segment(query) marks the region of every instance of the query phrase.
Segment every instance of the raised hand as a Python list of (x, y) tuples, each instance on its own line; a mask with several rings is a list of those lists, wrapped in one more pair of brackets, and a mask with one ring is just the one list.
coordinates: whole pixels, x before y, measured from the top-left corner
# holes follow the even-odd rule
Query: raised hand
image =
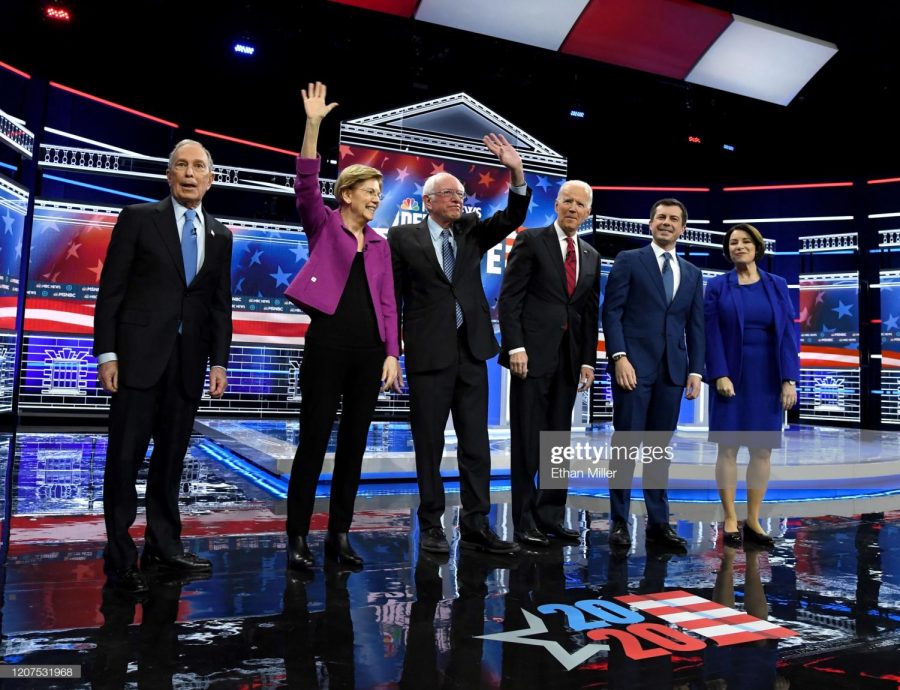
[(309, 83), (307, 89), (301, 89), (301, 93), (307, 118), (312, 122), (317, 124), (339, 104), (335, 102), (326, 105), (327, 86), (318, 81), (314, 83)]
[(513, 185), (519, 186), (525, 183), (522, 160), (518, 152), (507, 140), (504, 135), (491, 133), (484, 136), (483, 140), (487, 148), (498, 158), (501, 163), (511, 171), (511, 180)]

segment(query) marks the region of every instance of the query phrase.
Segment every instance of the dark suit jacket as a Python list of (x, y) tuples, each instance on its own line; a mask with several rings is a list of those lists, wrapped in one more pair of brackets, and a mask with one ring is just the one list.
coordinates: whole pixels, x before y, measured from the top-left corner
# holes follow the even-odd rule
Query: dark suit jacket
[(671, 303), (667, 305), (660, 269), (652, 247), (648, 246), (619, 253), (607, 281), (602, 312), (602, 320), (607, 354), (625, 351), (639, 378), (655, 376), (661, 363), (666, 362), (670, 380), (673, 385), (684, 386), (689, 373), (703, 373), (705, 350), (702, 276), (698, 268), (678, 257), (681, 276), (679, 287)]
[[(723, 275), (710, 279), (707, 285), (704, 303), (706, 326), (706, 379), (712, 385), (717, 378), (728, 376), (735, 385), (740, 381), (742, 365), (742, 350), (744, 319), (743, 302), (738, 293), (737, 271), (731, 271)], [(781, 379), (799, 380), (799, 338), (794, 319), (794, 311), (788, 292), (786, 280), (758, 268), (761, 281), (774, 313), (776, 333), (776, 351), (771, 354), (777, 360)]]
[(484, 220), (474, 213), (463, 214), (451, 227), (457, 247), (453, 284), (448, 281), (438, 261), (426, 220), (416, 224), (395, 226), (388, 231), (388, 239), (392, 252), (395, 288), (401, 328), (406, 370), (413, 373), (441, 369), (450, 365), (458, 357), (454, 302), (458, 300), (463, 312), (469, 348), (477, 359), (486, 360), (496, 355), (500, 349), (493, 331), (488, 303), (485, 296), (481, 276), (481, 260), (485, 253), (521, 225), (526, 217), (531, 194), (530, 188), (525, 195), (509, 193), (507, 208)]
[(204, 210), (204, 263), (190, 285), (186, 285), (181, 247), (171, 197), (160, 201), (123, 208), (113, 230), (101, 276), (94, 321), (94, 355), (115, 351), (118, 357), (120, 384), (137, 388), (149, 388), (159, 381), (170, 358), (181, 322), (182, 326), (181, 348), (184, 394), (200, 398), (208, 359), (212, 365), (226, 366), (232, 334), (231, 305), (231, 270), (232, 236), (228, 229)]
[(578, 238), (575, 243), (580, 256), (579, 273), (574, 292), (570, 299), (566, 287), (565, 267), (555, 226), (551, 225), (544, 228), (526, 229), (517, 236), (505, 270), (498, 307), (499, 311), (502, 345), (499, 361), (501, 365), (509, 367), (509, 350), (524, 346), (528, 357), (528, 376), (540, 377), (551, 374), (557, 367), (561, 344), (567, 324), (570, 330), (569, 345), (573, 379), (578, 380), (582, 364), (593, 364), (596, 360), (599, 305), (599, 274), (600, 256), (593, 247)]

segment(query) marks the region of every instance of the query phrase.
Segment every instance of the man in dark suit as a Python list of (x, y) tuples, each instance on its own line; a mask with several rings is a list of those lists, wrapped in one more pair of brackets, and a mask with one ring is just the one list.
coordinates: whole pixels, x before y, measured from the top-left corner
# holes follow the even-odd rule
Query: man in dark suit
[(591, 213), (592, 189), (582, 181), (567, 181), (560, 189), (555, 204), (557, 219), (548, 227), (523, 230), (517, 237), (506, 267), (498, 306), (502, 339), (500, 363), (511, 370), (510, 396), (512, 503), (515, 537), (520, 543), (536, 546), (549, 545), (549, 535), (563, 541), (579, 542), (579, 533), (563, 525), (567, 489), (537, 490), (535, 479), (539, 472), (540, 431), (570, 431), (573, 405), (578, 391), (588, 390), (593, 381), (596, 356), (599, 306), (599, 253), (577, 237), (578, 229)]
[(460, 536), (463, 547), (498, 553), (516, 553), (519, 546), (502, 540), (492, 531), (486, 517), (490, 509), (490, 451), (487, 424), (488, 382), (485, 361), (497, 354), (499, 347), (495, 338), (480, 273), (482, 256), (524, 222), (530, 199), (519, 154), (502, 135), (485, 135), (485, 144), (511, 172), (511, 184), (507, 208), (484, 220), (475, 213), (463, 213), (465, 190), (460, 180), (448, 173), (438, 173), (425, 182), (422, 199), (429, 216), (420, 223), (392, 227), (387, 236), (392, 250), (397, 301), (403, 337), (420, 499), (418, 514), (422, 549), (447, 554), (449, 547), (441, 523), (445, 502), (440, 466), (444, 445), (444, 430), (451, 410), (457, 436), (462, 508)]
[(104, 487), (104, 510), (108, 541), (105, 553), (105, 568), (111, 584), (135, 593), (147, 592), (146, 578), (137, 568), (137, 549), (129, 533), (137, 512), (136, 478), (152, 436), (154, 444), (147, 481), (145, 546), (141, 558), (141, 569), (160, 568), (198, 573), (212, 569), (209, 561), (183, 550), (178, 500), (183, 464), (203, 387), (207, 361), (211, 362), (209, 393), (220, 398), (228, 384), (225, 371), (232, 334), (230, 281), (232, 241), (231, 231), (201, 208), (201, 200), (214, 181), (211, 154), (199, 143), (187, 139), (176, 145), (170, 156), (166, 175), (172, 194), (163, 201), (124, 207), (113, 230), (101, 277), (94, 322), (94, 352), (98, 360), (98, 376), (103, 388), (112, 393)]
[[(602, 319), (607, 353), (613, 368), (611, 372), (615, 431), (611, 450), (620, 451), (643, 442), (642, 457), (650, 459), (644, 466), (643, 490), (648, 517), (646, 540), (648, 544), (679, 551), (685, 550), (685, 543), (670, 526), (666, 488), (670, 457), (669, 440), (677, 425), (682, 391), (687, 399), (695, 399), (700, 391), (705, 351), (702, 275), (696, 267), (675, 255), (676, 240), (684, 233), (687, 220), (686, 207), (676, 199), (663, 199), (652, 205), (649, 225), (653, 241), (648, 247), (618, 253), (605, 289)], [(612, 547), (627, 547), (632, 542), (626, 525), (630, 510), (631, 483), (634, 471), (634, 453), (616, 455), (609, 468), (617, 473), (611, 481), (611, 530), (609, 542)], [(636, 432), (654, 432), (646, 436)]]

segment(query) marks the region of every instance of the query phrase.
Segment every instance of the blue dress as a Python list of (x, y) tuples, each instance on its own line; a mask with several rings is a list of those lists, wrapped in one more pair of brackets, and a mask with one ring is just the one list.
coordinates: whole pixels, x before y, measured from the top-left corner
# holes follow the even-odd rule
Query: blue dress
[(733, 381), (736, 396), (727, 399), (716, 392), (714, 382), (710, 381), (710, 429), (709, 440), (731, 446), (745, 446), (757, 448), (773, 448), (781, 446), (781, 432), (783, 421), (783, 410), (781, 404), (781, 382), (779, 373), (775, 326), (775, 315), (761, 280), (747, 285), (738, 285), (738, 294), (742, 302), (744, 317), (741, 375), (740, 381)]

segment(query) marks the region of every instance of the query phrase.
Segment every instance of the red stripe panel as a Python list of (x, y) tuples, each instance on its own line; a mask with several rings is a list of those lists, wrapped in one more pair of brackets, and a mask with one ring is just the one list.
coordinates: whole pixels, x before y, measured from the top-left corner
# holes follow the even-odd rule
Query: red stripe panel
[(716, 645), (720, 647), (768, 639), (756, 632), (746, 631), (747, 632), (742, 632), (725, 635), (714, 638)]
[(233, 330), (234, 334), (254, 335), (268, 335), (290, 337), (301, 337), (305, 336), (309, 323), (283, 323), (264, 321), (233, 320)]
[(592, 0), (575, 24), (561, 47), (560, 52), (611, 63), (679, 79), (687, 75), (707, 49), (732, 22), (732, 14), (685, 0)]
[(419, 0), (330, 0), (338, 3), (408, 18), (412, 17), (418, 5)]
[(53, 333), (64, 333), (93, 336), (93, 327), (64, 323), (60, 321), (53, 320), (26, 318), (24, 322), (24, 330), (30, 332)]

